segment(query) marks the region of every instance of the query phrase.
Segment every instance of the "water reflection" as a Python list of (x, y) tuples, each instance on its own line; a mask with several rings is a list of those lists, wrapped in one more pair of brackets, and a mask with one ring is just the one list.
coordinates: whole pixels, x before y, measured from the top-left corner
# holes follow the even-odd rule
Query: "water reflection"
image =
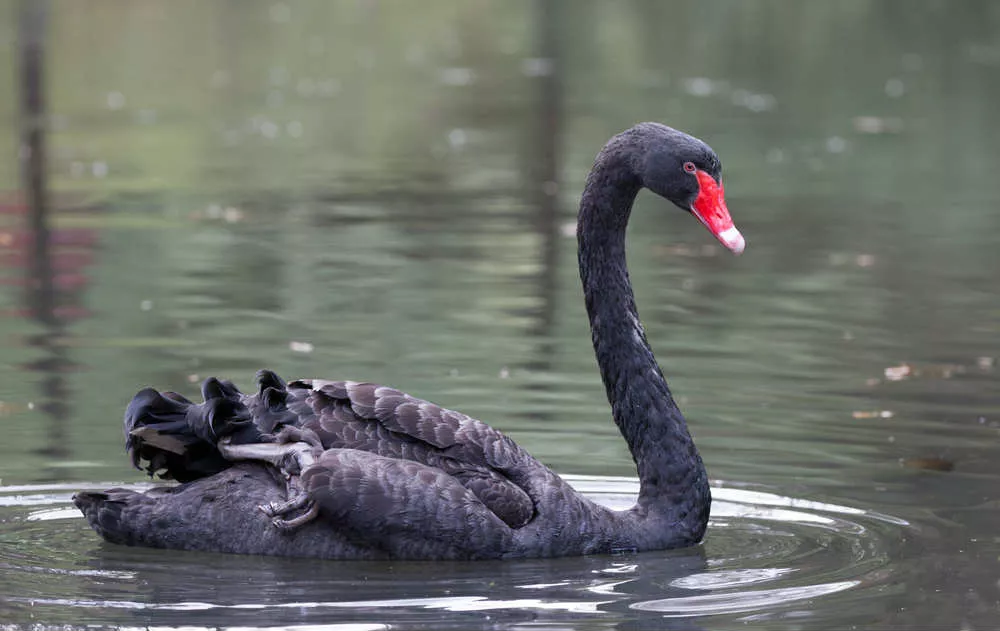
[(64, 375), (75, 366), (62, 342), (67, 312), (59, 297), (67, 291), (56, 287), (64, 277), (57, 278), (57, 272), (75, 274), (78, 270), (65, 270), (65, 252), (58, 252), (60, 237), (52, 228), (48, 187), (46, 133), (48, 114), (46, 103), (45, 41), (48, 24), (48, 4), (44, 0), (37, 2), (25, 0), (18, 3), (18, 23), (20, 103), (20, 152), (25, 217), (27, 224), (22, 239), (11, 239), (19, 248), (9, 248), (8, 262), (24, 262), (25, 316), (35, 321), (40, 329), (26, 337), (26, 344), (41, 351), (32, 361), (20, 364), (21, 369), (42, 374), (39, 397), (32, 405), (50, 418), (46, 431), (47, 443), (35, 449), (38, 456), (59, 460), (68, 459), (70, 442), (66, 429), (72, 396)]
[[(104, 544), (91, 537), (78, 513), (68, 508), (69, 490), (57, 485), (0, 487), (0, 516), (7, 525), (1, 539), (22, 541), (18, 548), (6, 547), (0, 563), (12, 581), (0, 601), (16, 612), (30, 604), (33, 612), (84, 610), (88, 620), (126, 625), (137, 617), (145, 624), (176, 626), (204, 625), (209, 619), (232, 624), (256, 625), (262, 612), (271, 622), (302, 623), (315, 619), (339, 623), (366, 617), (394, 624), (441, 621), (441, 611), (454, 615), (443, 622), (458, 624), (466, 614), (488, 612), (494, 622), (514, 623), (544, 617), (551, 623), (570, 615), (625, 622), (629, 611), (652, 611), (677, 617), (794, 610), (797, 601), (851, 589), (853, 601), (865, 601), (890, 581), (896, 539), (905, 535), (905, 525), (897, 519), (850, 507), (801, 500), (763, 492), (717, 487), (711, 535), (704, 547), (661, 553), (505, 562), (438, 562), (432, 563), (338, 562), (169, 552)], [(633, 479), (573, 476), (570, 481), (590, 497), (612, 507), (631, 506), (638, 489)], [(29, 594), (23, 586), (46, 584), (45, 594)], [(84, 592), (73, 592), (81, 579)]]

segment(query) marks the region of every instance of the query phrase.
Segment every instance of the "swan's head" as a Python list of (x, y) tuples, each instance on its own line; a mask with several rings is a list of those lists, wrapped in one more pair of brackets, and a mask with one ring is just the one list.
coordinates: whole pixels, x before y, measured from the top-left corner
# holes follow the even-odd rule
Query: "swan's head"
[(644, 186), (695, 216), (723, 245), (736, 254), (742, 253), (746, 242), (731, 218), (726, 204), (721, 176), (721, 162), (713, 150), (704, 142), (687, 134), (657, 123), (643, 123), (632, 129), (639, 130), (644, 142), (643, 158), (637, 166)]

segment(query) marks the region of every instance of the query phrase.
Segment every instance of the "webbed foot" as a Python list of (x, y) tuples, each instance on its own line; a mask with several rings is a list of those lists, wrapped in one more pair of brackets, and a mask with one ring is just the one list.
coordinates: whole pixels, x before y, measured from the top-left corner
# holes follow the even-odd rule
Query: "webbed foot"
[[(271, 502), (257, 506), (266, 515), (272, 518), (272, 524), (281, 530), (290, 531), (315, 519), (318, 514), (318, 506), (308, 498), (304, 492), (285, 502)], [(305, 513), (290, 519), (285, 519), (284, 515), (306, 507)]]

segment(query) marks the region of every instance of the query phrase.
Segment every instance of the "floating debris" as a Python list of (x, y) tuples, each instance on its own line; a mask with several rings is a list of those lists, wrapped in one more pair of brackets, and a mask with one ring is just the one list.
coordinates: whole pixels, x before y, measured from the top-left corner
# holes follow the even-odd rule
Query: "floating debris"
[(918, 457), (916, 458), (904, 458), (899, 461), (904, 467), (925, 470), (947, 472), (954, 470), (955, 466), (954, 461), (943, 458), (935, 457)]
[(873, 411), (856, 411), (852, 412), (852, 417), (856, 419), (871, 419), (875, 418), (888, 419), (894, 417), (894, 412), (890, 410), (875, 410)]
[(308, 342), (294, 341), (289, 342), (289, 349), (294, 352), (305, 353), (312, 353), (314, 349), (314, 345)]
[(498, 375), (500, 379), (509, 379), (510, 375), (510, 371), (508, 367), (504, 365), (500, 370)]
[(856, 257), (855, 261), (858, 266), (865, 268), (873, 266), (875, 263), (875, 256), (871, 254), (861, 254)]
[(892, 381), (901, 381), (913, 375), (913, 371), (909, 364), (902, 364), (897, 366), (888, 367), (884, 369), (884, 375), (887, 380)]
[(895, 117), (861, 116), (857, 116), (852, 120), (854, 128), (858, 133), (873, 134), (896, 133), (902, 132), (904, 127), (902, 119)]
[(228, 223), (235, 223), (241, 221), (244, 217), (243, 211), (235, 207), (226, 207), (222, 212), (223, 219)]
[(967, 367), (956, 364), (925, 364), (917, 366), (908, 363), (904, 363), (898, 366), (889, 367), (884, 370), (886, 380), (891, 381), (899, 381), (913, 377), (944, 379), (949, 379), (958, 374), (963, 374), (967, 372)]
[(982, 370), (990, 370), (994, 368), (996, 364), (996, 358), (987, 356), (977, 357), (976, 363), (978, 368)]

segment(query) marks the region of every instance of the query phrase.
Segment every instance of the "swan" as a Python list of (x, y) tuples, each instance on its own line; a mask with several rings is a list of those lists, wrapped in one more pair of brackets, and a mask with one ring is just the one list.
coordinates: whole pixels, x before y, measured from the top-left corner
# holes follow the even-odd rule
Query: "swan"
[(740, 255), (746, 243), (731, 219), (724, 197), (720, 159), (703, 141), (660, 123), (640, 123), (610, 139), (598, 154), (581, 197), (577, 227), (579, 267), (594, 349), (614, 420), (634, 459), (640, 483), (638, 499), (631, 509), (615, 511), (590, 501), (505, 435), (478, 420), (388, 387), (367, 383), (305, 379), (287, 382), (268, 370), (258, 373), (256, 393), (243, 394), (231, 382), (209, 378), (202, 387), (203, 403), (195, 403), (175, 393), (144, 389), (131, 401), (125, 415), (126, 446), (133, 464), (181, 483), (144, 492), (122, 489), (77, 493), (73, 499), (95, 531), (109, 542), (173, 549), (343, 559), (484, 559), (561, 556), (675, 548), (698, 544), (705, 534), (711, 502), (707, 473), (684, 418), (653, 355), (637, 313), (625, 255), (626, 228), (635, 198), (643, 186), (695, 216), (728, 249)]

